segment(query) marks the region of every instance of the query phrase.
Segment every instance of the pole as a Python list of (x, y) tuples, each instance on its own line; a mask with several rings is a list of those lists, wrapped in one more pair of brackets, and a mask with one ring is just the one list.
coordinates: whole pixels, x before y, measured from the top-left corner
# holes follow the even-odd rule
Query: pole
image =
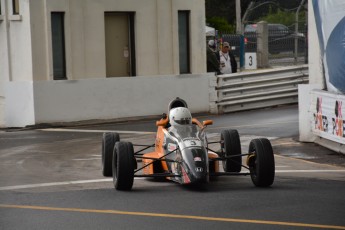
[(236, 31), (237, 35), (240, 35), (240, 57), (239, 55), (240, 63), (240, 70), (243, 70), (245, 64), (244, 61), (244, 43), (243, 28), (241, 20), (241, 5), (240, 0), (236, 0)]
[(236, 33), (238, 34), (242, 34), (242, 30), (241, 15), (241, 5), (240, 0), (236, 0)]
[(298, 8), (296, 13), (295, 20), (296, 20), (295, 23), (295, 38), (294, 40), (295, 42), (294, 47), (295, 45), (294, 54), (294, 64), (297, 65), (298, 55), (298, 36), (297, 38), (298, 30), (299, 13), (299, 12), (301, 8), (304, 4), (305, 0), (302, 0), (301, 3)]
[(251, 1), (242, 18), (242, 32), (244, 32), (244, 25), (247, 24), (247, 18), (250, 13), (252, 10), (252, 9), (254, 6), (255, 5), (253, 1)]

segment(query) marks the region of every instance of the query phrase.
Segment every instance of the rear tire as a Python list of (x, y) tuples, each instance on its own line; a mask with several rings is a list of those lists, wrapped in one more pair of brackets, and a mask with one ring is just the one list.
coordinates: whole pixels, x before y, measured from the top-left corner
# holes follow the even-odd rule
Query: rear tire
[(128, 142), (117, 142), (115, 145), (113, 156), (112, 168), (113, 172), (113, 180), (114, 186), (116, 190), (131, 190), (133, 185), (134, 177), (134, 170), (135, 166), (134, 155), (134, 149), (132, 143)]
[(240, 156), (232, 157), (230, 156), (239, 155), (241, 154), (241, 145), (239, 135), (237, 130), (235, 130), (229, 129), (231, 130), (223, 130), (221, 133), (221, 150), (224, 154), (225, 157), (230, 157), (231, 157), (231, 158), (223, 160), (223, 168), (225, 172), (240, 172), (242, 167), (242, 156)]
[(103, 133), (102, 144), (102, 172), (103, 176), (108, 177), (112, 177), (112, 163), (113, 153), (114, 147), (116, 142), (120, 141), (120, 137), (118, 133)]
[(260, 187), (268, 187), (273, 184), (275, 175), (275, 165), (274, 156), (271, 144), (269, 140), (265, 138), (258, 139), (254, 139), (250, 142), (249, 149), (249, 153), (254, 153), (254, 156), (250, 157), (248, 164), (250, 170), (252, 182), (253, 182), (255, 186)]

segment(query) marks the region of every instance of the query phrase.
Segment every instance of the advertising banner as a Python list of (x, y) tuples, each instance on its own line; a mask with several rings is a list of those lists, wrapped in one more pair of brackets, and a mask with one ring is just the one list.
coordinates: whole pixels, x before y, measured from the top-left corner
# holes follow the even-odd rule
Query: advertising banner
[(345, 115), (345, 95), (335, 94), (320, 90), (313, 90), (311, 94), (311, 98), (312, 102), (310, 111), (311, 111), (313, 117), (312, 131), (317, 135), (324, 138), (340, 143), (345, 144), (345, 116), (343, 118), (343, 114)]
[(345, 0), (312, 0), (318, 36), (320, 44), (320, 48), (322, 57), (326, 82), (328, 91), (345, 93)]

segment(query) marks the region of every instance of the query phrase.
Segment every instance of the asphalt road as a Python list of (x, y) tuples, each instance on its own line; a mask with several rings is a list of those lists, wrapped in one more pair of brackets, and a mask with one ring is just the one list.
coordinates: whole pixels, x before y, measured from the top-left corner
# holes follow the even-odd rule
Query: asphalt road
[(254, 187), (249, 176), (233, 177), (222, 177), (201, 188), (177, 185), (171, 182), (158, 182), (137, 178), (134, 183), (133, 190), (129, 192), (121, 192), (114, 190), (111, 178), (102, 178), (101, 173), (101, 138), (104, 131), (119, 131), (122, 140), (145, 144), (153, 143), (155, 135), (154, 120), (146, 120), (109, 124), (101, 124), (59, 128), (0, 131), (0, 229), (161, 229), (345, 229), (345, 157), (316, 145), (296, 142), (298, 134), (298, 115), (297, 106), (288, 106), (270, 109), (236, 113), (219, 116), (198, 115), (199, 120), (214, 119), (214, 125), (208, 128), (210, 140), (217, 140), (221, 129), (234, 128), (238, 129), (241, 137), (242, 150), (247, 151), (250, 140), (257, 137), (266, 137), (271, 140), (275, 154), (276, 166), (276, 177), (272, 187), (264, 189)]

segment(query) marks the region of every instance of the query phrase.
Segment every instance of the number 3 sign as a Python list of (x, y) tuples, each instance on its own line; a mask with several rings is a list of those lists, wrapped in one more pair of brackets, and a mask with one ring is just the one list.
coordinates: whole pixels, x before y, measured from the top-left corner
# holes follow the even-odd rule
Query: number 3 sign
[(257, 69), (257, 54), (255, 53), (245, 53), (245, 69)]

